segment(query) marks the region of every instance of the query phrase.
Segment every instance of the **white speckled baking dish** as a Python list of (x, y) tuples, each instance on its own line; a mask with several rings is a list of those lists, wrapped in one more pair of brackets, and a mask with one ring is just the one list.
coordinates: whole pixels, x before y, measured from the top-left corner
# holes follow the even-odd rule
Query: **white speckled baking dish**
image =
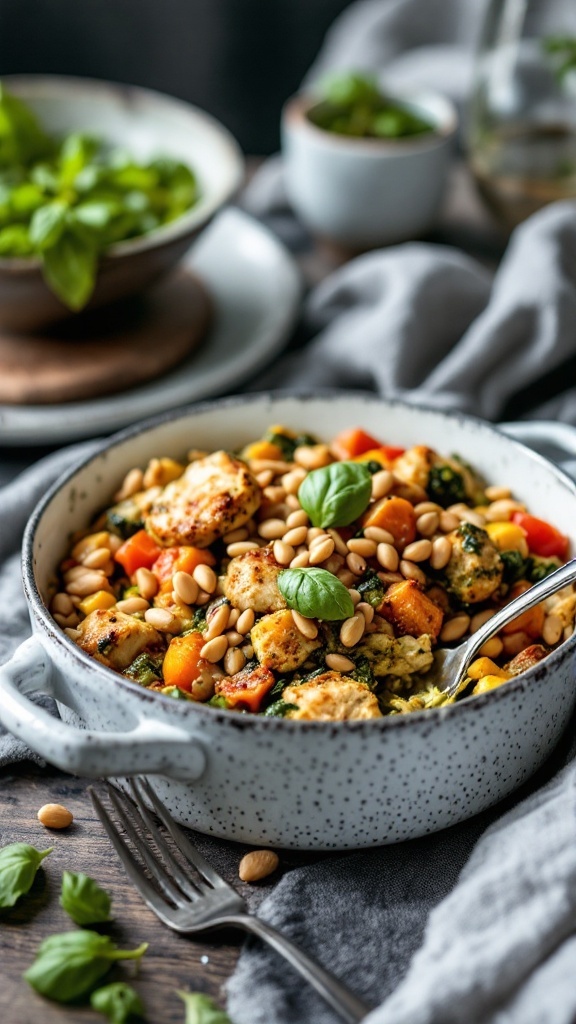
[[(70, 533), (86, 526), (119, 485), (128, 469), (158, 454), (180, 455), (191, 447), (236, 447), (259, 435), (270, 423), (281, 423), (328, 439), (345, 426), (359, 425), (392, 444), (426, 443), (444, 453), (459, 452), (493, 483), (509, 485), (534, 514), (551, 520), (576, 543), (576, 486), (545, 459), (480, 421), (360, 395), (339, 394), (308, 398), (251, 396), (200, 405), (186, 412), (157, 419), (115, 436), (102, 450), (59, 481), (37, 507), (26, 530), (23, 554), (24, 582), (34, 634), (0, 671), (0, 721), (50, 762), (85, 776), (145, 774), (177, 819), (204, 832), (249, 843), (321, 850), (364, 847), (416, 837), (458, 822), (497, 802), (525, 781), (549, 755), (568, 722), (576, 704), (574, 665), (576, 638), (571, 638), (533, 669), (498, 689), (447, 707), (398, 717), (338, 723), (303, 722), (246, 715), (180, 702), (150, 692), (108, 670), (78, 649), (55, 625), (43, 602), (49, 580), (66, 550)], [(27, 698), (37, 692), (54, 694), (63, 720), (56, 721)]]

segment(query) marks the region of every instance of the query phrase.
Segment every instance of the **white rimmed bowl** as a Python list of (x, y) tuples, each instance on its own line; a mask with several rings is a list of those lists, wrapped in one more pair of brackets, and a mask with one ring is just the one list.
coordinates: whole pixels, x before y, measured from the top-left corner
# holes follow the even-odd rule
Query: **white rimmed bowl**
[[(179, 218), (149, 234), (111, 246), (99, 263), (96, 286), (88, 308), (101, 306), (141, 291), (167, 271), (183, 256), (198, 233), (241, 185), (245, 165), (240, 149), (226, 128), (205, 112), (183, 101), (144, 88), (82, 78), (34, 75), (22, 75), (3, 78), (8, 89), (31, 107), (48, 133), (59, 136), (75, 131), (81, 131), (123, 148), (142, 161), (160, 155), (180, 159), (197, 173), (201, 195), (196, 205)], [(0, 258), (0, 324), (19, 331), (33, 330), (72, 314), (45, 285), (39, 260), (35, 258)]]
[(361, 250), (418, 237), (432, 225), (438, 213), (443, 196), (458, 119), (455, 107), (442, 95), (426, 92), (394, 94), (392, 98), (425, 117), (434, 125), (434, 131), (419, 136), (388, 140), (349, 137), (324, 130), (310, 121), (307, 113), (320, 102), (316, 96), (300, 94), (288, 101), (282, 113), (282, 148), (287, 194), (297, 215), (313, 234), (351, 250)]
[[(46, 759), (64, 769), (87, 776), (121, 777), (141, 773), (151, 776), (153, 786), (177, 819), (206, 833), (254, 844), (325, 850), (373, 846), (413, 838), (459, 822), (496, 803), (530, 777), (549, 755), (571, 718), (575, 707), (574, 664), (576, 637), (572, 637), (531, 670), (495, 690), (440, 709), (377, 720), (345, 722), (301, 722), (232, 713), (155, 694), (115, 674), (78, 649), (55, 624), (42, 600), (72, 532), (83, 527), (110, 498), (131, 466), (145, 464), (151, 454), (182, 455), (189, 447), (237, 447), (278, 422), (328, 439), (347, 425), (360, 425), (391, 444), (427, 443), (442, 452), (458, 452), (493, 482), (508, 485), (535, 515), (550, 519), (576, 544), (576, 485), (551, 463), (483, 422), (366, 396), (340, 394), (306, 398), (249, 396), (206, 404), (141, 425), (114, 437), (95, 455), (59, 480), (34, 511), (26, 531), (23, 553), (24, 582), (34, 634), (0, 671), (0, 721)], [(57, 721), (28, 699), (37, 691), (54, 695), (63, 720)]]

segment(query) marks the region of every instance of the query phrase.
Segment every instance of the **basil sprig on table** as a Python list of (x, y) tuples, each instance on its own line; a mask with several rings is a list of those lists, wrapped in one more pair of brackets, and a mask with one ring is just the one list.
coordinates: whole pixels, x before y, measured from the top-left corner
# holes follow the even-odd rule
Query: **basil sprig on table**
[(40, 852), (28, 844), (20, 843), (14, 843), (0, 849), (0, 908), (12, 907), (19, 897), (25, 894), (30, 890), (39, 867), (44, 858), (48, 856), (52, 848)]
[(185, 1016), (185, 1024), (232, 1024), (228, 1015), (215, 1004), (211, 998), (201, 993), (190, 993), (183, 991), (178, 991), (178, 994), (185, 1004), (186, 1013)]
[(123, 151), (106, 146), (98, 140), (77, 131), (58, 141), (46, 133), (31, 110), (0, 83), (0, 257), (39, 256), (48, 287), (71, 309), (78, 310), (85, 306), (95, 286), (98, 258), (110, 245), (146, 234), (180, 216), (198, 201), (199, 193), (194, 172), (180, 161), (161, 157), (142, 164)]
[(320, 528), (346, 526), (353, 522), (365, 511), (371, 497), (372, 479), (370, 472), (362, 463), (350, 461), (342, 461), (308, 472), (298, 491), (298, 499), (313, 525)]
[(93, 1009), (105, 1015), (114, 1024), (124, 1024), (131, 1018), (144, 1016), (144, 1007), (138, 994), (129, 984), (122, 982), (116, 982), (95, 990), (90, 997), (90, 1004)]
[(330, 621), (346, 619), (354, 614), (354, 606), (348, 590), (331, 572), (320, 568), (294, 568), (280, 571), (278, 578), (278, 587), (285, 599), (289, 608), (296, 610), (306, 617)]
[(35, 960), (23, 976), (39, 994), (59, 1002), (68, 1003), (90, 992), (101, 978), (105, 976), (116, 961), (128, 959), (140, 959), (148, 947), (148, 943), (143, 943), (135, 950), (120, 950), (110, 938), (92, 931), (83, 930), (53, 935), (42, 942)]
[(60, 904), (76, 924), (82, 926), (110, 921), (111, 897), (92, 878), (82, 873), (63, 871), (60, 901)]

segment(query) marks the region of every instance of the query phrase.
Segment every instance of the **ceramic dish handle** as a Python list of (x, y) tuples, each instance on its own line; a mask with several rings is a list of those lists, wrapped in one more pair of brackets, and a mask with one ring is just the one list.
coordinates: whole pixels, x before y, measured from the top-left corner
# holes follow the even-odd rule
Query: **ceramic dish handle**
[[(535, 420), (533, 421), (517, 421), (498, 424), (499, 429), (511, 437), (533, 448), (540, 449), (542, 446), (558, 450), (560, 456), (574, 461), (576, 467), (576, 429), (567, 423), (543, 420)], [(569, 471), (573, 472), (572, 467), (567, 467)]]
[(39, 638), (33, 636), (19, 647), (10, 661), (0, 667), (0, 721), (6, 728), (49, 762), (66, 771), (90, 777), (113, 776), (128, 776), (138, 774), (162, 774), (181, 779), (194, 780), (202, 776), (206, 763), (206, 756), (200, 741), (182, 729), (162, 722), (139, 719), (131, 730), (116, 732), (94, 731), (82, 729), (56, 718), (43, 708), (29, 699), (30, 694), (46, 694), (58, 698), (57, 680), (48, 654)]

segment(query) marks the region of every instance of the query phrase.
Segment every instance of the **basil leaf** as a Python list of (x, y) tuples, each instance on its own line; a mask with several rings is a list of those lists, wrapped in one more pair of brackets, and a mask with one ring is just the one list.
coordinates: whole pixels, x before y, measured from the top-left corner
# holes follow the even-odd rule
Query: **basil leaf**
[(114, 1024), (124, 1024), (131, 1017), (143, 1016), (144, 1008), (141, 1000), (136, 991), (127, 983), (117, 982), (98, 989), (91, 994), (90, 1004), (93, 1009), (105, 1015)]
[(22, 843), (14, 843), (0, 849), (0, 907), (12, 907), (19, 897), (27, 893), (31, 887), (38, 869), (43, 859), (51, 852), (53, 847), (41, 852), (29, 845)]
[(232, 1024), (228, 1016), (223, 1010), (219, 1009), (211, 998), (201, 993), (190, 993), (182, 991), (176, 992), (185, 1004), (186, 1011), (185, 1018), (185, 1024)]
[(370, 500), (372, 485), (370, 472), (360, 463), (349, 461), (342, 461), (309, 472), (298, 490), (298, 499), (314, 526), (324, 528), (330, 526), (346, 526), (358, 518), (365, 510)]
[(56, 244), (59, 240), (65, 228), (68, 204), (58, 199), (37, 209), (31, 219), (29, 232), (31, 242), (40, 252)]
[(84, 925), (104, 922), (111, 920), (110, 916), (111, 898), (93, 879), (82, 873), (63, 871), (62, 888), (59, 903), (77, 925)]
[(280, 571), (278, 578), (278, 587), (289, 607), (298, 611), (306, 617), (330, 621), (346, 619), (354, 614), (354, 606), (348, 590), (333, 574), (326, 570), (318, 568), (295, 568)]
[(59, 1002), (67, 1003), (87, 994), (110, 969), (114, 961), (126, 959), (139, 959), (146, 951), (148, 944), (144, 943), (136, 949), (127, 951), (120, 950), (110, 938), (92, 931), (84, 930), (53, 935), (41, 943), (34, 962), (24, 974), (24, 978), (39, 994)]
[(63, 303), (74, 310), (79, 310), (84, 306), (93, 290), (96, 277), (97, 255), (95, 246), (67, 230), (60, 238), (57, 243), (44, 251), (42, 255), (43, 263), (43, 272), (46, 282)]
[(25, 257), (33, 254), (33, 247), (30, 240), (28, 228), (22, 224), (14, 224), (6, 226), (0, 230), (0, 256), (19, 257)]

